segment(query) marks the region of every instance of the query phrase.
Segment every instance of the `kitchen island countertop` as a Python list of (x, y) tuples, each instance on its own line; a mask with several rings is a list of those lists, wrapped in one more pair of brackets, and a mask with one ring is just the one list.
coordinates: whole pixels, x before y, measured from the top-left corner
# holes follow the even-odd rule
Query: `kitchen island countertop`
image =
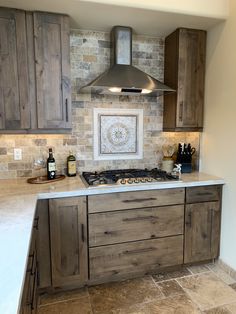
[(37, 200), (42, 199), (81, 196), (130, 191), (149, 190), (198, 186), (225, 184), (224, 180), (220, 178), (202, 173), (195, 172), (190, 174), (183, 174), (180, 182), (165, 182), (125, 185), (121, 185), (92, 187), (86, 188), (79, 176), (70, 178), (50, 184), (40, 185), (28, 184), (25, 179), (18, 179), (0, 180), (0, 250), (1, 254), (0, 265), (0, 313), (15, 314), (19, 312), (20, 303), (23, 287), (26, 267), (33, 223), (36, 208)]

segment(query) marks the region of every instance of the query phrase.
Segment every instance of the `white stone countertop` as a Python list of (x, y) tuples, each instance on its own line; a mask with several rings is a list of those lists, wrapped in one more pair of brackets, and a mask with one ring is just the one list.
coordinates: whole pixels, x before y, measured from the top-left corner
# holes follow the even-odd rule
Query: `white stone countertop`
[(220, 178), (202, 173), (195, 172), (190, 174), (183, 174), (180, 182), (172, 182), (124, 185), (96, 187), (85, 187), (79, 176), (60, 181), (50, 184), (28, 184), (25, 179), (18, 179), (0, 180), (0, 277), (0, 314), (14, 314), (19, 313), (20, 302), (22, 293), (26, 269), (32, 229), (36, 206), (37, 199), (43, 199), (67, 197), (101, 194), (119, 192), (169, 188), (198, 186), (224, 184), (224, 180)]

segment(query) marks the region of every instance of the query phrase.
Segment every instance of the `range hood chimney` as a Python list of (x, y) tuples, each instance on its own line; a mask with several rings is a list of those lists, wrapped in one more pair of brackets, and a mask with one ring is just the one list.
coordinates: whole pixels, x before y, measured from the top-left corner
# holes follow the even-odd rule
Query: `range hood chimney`
[(174, 90), (142, 71), (132, 65), (132, 28), (121, 26), (114, 26), (111, 32), (111, 66), (109, 69), (87, 85), (81, 88), (81, 92), (102, 94), (123, 95), (137, 95), (158, 96), (165, 92), (173, 92)]

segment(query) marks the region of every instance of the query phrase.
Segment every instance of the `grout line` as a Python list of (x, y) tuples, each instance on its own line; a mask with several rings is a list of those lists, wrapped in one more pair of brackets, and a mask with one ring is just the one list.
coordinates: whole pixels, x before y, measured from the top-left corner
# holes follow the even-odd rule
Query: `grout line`
[(53, 305), (60, 303), (64, 303), (68, 301), (78, 300), (89, 297), (87, 296), (84, 296), (80, 297), (74, 297), (63, 300), (57, 300), (56, 302), (56, 300), (49, 303), (42, 304), (38, 304), (39, 309), (41, 307), (43, 307)]

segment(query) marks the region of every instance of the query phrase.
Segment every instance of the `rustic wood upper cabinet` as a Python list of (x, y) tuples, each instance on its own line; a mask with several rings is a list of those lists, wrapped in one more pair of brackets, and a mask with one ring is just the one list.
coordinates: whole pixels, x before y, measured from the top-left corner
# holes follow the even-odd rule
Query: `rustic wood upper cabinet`
[(206, 31), (180, 28), (168, 36), (165, 40), (165, 83), (176, 90), (176, 92), (171, 94), (166, 94), (164, 97), (164, 106), (163, 129), (165, 131), (202, 131), (203, 125), (204, 86), (206, 49)]
[(30, 129), (30, 114), (28, 76), (27, 45), (25, 15), (24, 11), (0, 8), (0, 130), (9, 130)]
[(56, 287), (71, 286), (75, 285), (79, 286), (85, 284), (88, 278), (87, 244), (87, 224), (86, 201), (86, 197), (74, 197), (76, 198), (53, 199), (49, 201), (50, 230), (51, 248), (52, 287)]
[(33, 14), (34, 28), (35, 63), (36, 65), (36, 90), (37, 112), (37, 128), (42, 129), (62, 129), (71, 128), (71, 102), (69, 48), (69, 17), (62, 15), (37, 12)]

